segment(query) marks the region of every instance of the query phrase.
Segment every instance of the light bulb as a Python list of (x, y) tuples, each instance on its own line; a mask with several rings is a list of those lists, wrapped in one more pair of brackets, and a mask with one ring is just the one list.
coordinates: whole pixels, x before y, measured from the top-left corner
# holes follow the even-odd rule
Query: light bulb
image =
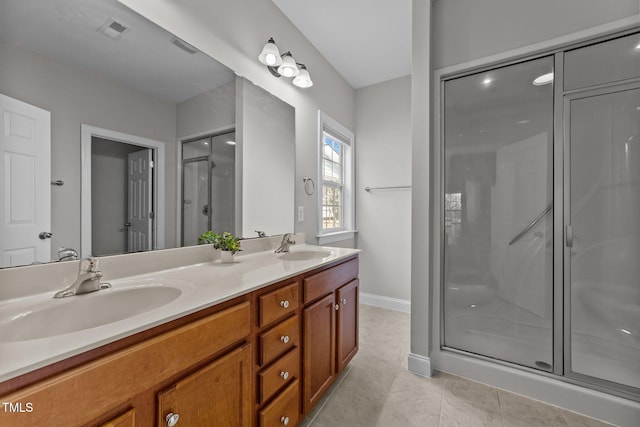
[(273, 66), (276, 62), (276, 57), (274, 54), (270, 53), (268, 53), (265, 57), (265, 62), (267, 62), (267, 65)]

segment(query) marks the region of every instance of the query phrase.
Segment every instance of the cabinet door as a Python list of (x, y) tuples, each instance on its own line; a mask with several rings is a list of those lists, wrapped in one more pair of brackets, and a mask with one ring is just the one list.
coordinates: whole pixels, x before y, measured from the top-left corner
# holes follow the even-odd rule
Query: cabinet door
[(250, 379), (250, 345), (246, 345), (220, 358), (190, 375), (158, 394), (158, 427), (167, 426), (167, 415), (176, 414), (180, 417), (177, 425), (192, 426), (215, 426), (242, 427), (250, 426), (251, 420)]
[(359, 281), (356, 279), (343, 286), (336, 291), (337, 303), (339, 307), (337, 314), (337, 364), (338, 372), (342, 371), (357, 352), (358, 348), (358, 289)]
[(304, 413), (307, 414), (315, 406), (336, 377), (335, 360), (335, 320), (334, 293), (331, 293), (315, 303), (304, 309), (303, 327), (304, 341), (303, 347), (304, 353)]

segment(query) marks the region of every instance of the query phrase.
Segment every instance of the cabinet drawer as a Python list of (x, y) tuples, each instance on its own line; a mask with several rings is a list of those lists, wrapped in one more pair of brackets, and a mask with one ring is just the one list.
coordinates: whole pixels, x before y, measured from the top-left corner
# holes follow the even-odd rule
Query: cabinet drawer
[(357, 258), (321, 272), (304, 279), (304, 302), (305, 304), (331, 292), (337, 288), (350, 281), (358, 277), (358, 260)]
[(291, 349), (298, 346), (299, 340), (299, 320), (298, 316), (293, 316), (277, 325), (268, 331), (259, 335), (260, 351), (260, 365), (264, 366)]
[(300, 351), (296, 348), (278, 360), (269, 367), (258, 374), (259, 392), (259, 403), (262, 404), (270, 398), (280, 389), (284, 386), (299, 378), (300, 372)]
[(289, 285), (268, 293), (259, 297), (259, 326), (262, 327), (296, 310), (298, 306), (298, 283), (296, 282)]
[(271, 403), (259, 412), (259, 427), (281, 427), (286, 426), (293, 427), (297, 425), (299, 421), (300, 412), (299, 405), (299, 383), (297, 379), (291, 384)]

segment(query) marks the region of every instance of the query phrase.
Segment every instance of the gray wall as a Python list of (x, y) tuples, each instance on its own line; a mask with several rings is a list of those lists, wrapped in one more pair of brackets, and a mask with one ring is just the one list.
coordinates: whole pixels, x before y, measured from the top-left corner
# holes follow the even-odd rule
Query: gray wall
[(533, 44), (635, 15), (640, 12), (640, 2), (636, 0), (514, 0), (433, 0), (432, 33), (433, 37), (432, 54), (433, 68), (437, 69)]
[(364, 187), (411, 185), (411, 77), (407, 76), (356, 90), (356, 121), (355, 132), (357, 136), (356, 175), (356, 222), (358, 226), (358, 247), (363, 250), (360, 256), (360, 280), (362, 292), (410, 301), (411, 190), (400, 190), (369, 192), (364, 191)]
[(66, 184), (61, 187), (52, 186), (52, 246), (54, 254), (58, 245), (80, 249), (80, 190), (81, 184), (80, 139), (80, 124), (86, 124), (166, 142), (166, 223), (165, 240), (168, 246), (175, 245), (176, 161), (175, 137), (176, 133), (176, 106), (147, 97), (80, 68), (60, 63), (18, 47), (0, 43), (0, 92), (51, 112), (52, 134), (51, 149), (52, 157), (51, 180), (63, 180)]
[(177, 132), (178, 140), (199, 136), (204, 136), (224, 128), (234, 126), (236, 121), (235, 112), (235, 80), (229, 83), (182, 102), (177, 105)]

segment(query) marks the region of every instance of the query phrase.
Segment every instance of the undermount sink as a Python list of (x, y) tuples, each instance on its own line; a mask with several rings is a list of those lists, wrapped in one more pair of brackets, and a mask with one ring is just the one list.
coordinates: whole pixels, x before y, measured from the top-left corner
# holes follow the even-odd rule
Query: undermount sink
[(51, 299), (43, 303), (39, 303), (30, 308), (22, 308), (19, 314), (13, 316), (7, 321), (0, 324), (0, 342), (15, 342), (46, 338), (97, 327), (112, 323), (154, 310), (175, 300), (184, 292), (178, 287), (158, 285), (151, 285), (121, 288), (114, 288), (61, 299)]
[(289, 261), (300, 261), (315, 260), (324, 258), (329, 256), (333, 254), (333, 252), (329, 250), (293, 250), (290, 252), (279, 254), (278, 258)]

